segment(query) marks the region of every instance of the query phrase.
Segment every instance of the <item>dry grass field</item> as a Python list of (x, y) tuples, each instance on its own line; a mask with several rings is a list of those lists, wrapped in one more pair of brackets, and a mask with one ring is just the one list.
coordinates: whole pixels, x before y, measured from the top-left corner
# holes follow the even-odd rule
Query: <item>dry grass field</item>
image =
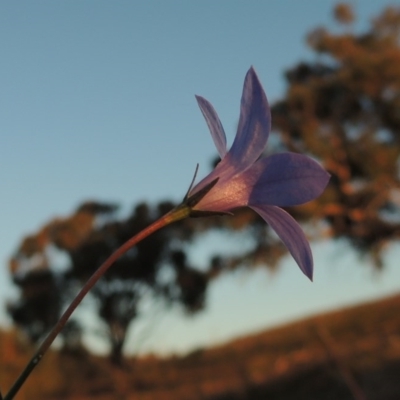
[[(282, 400), (338, 399), (400, 400), (400, 296), (395, 296), (384, 300), (317, 316), (275, 329), (248, 336), (217, 347), (197, 350), (184, 357), (171, 357), (163, 360), (153, 356), (136, 359), (127, 359), (123, 368), (114, 367), (107, 359), (89, 354), (84, 351), (74, 353), (50, 352), (34, 372), (16, 400), (87, 400), (91, 399), (106, 400), (229, 400), (259, 399)], [(16, 377), (32, 353), (32, 349), (16, 340), (12, 332), (2, 332), (0, 336), (0, 385), (4, 393)]]

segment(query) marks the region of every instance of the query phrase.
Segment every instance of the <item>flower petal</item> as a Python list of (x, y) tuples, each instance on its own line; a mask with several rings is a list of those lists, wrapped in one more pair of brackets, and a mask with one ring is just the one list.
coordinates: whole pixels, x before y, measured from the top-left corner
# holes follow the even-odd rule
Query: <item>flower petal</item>
[(285, 245), (297, 263), (304, 274), (312, 281), (313, 271), (313, 259), (311, 249), (303, 231), (296, 221), (285, 211), (275, 206), (253, 205), (250, 207), (255, 211), (273, 228)]
[(217, 114), (213, 106), (207, 100), (200, 96), (195, 96), (197, 100), (199, 106), (206, 121), (212, 136), (214, 142), (219, 154), (223, 158), (227, 154), (226, 136), (223, 127)]
[[(250, 68), (246, 75), (241, 102), (241, 112), (238, 129), (234, 142), (229, 152), (225, 154), (221, 161), (212, 172), (196, 185), (192, 189), (188, 195), (192, 195), (206, 186), (215, 179), (219, 177), (218, 186), (222, 186), (229, 180), (249, 168), (259, 157), (263, 151), (267, 141), (270, 129), (270, 110), (266, 96), (259, 80), (253, 68)], [(222, 135), (222, 126), (215, 111), (208, 102), (209, 106), (203, 107), (199, 104), (208, 124), (220, 155), (224, 154), (225, 133)], [(217, 190), (216, 186), (213, 190)]]
[[(243, 180), (242, 174), (239, 174), (234, 177), (229, 179), (218, 178), (218, 180), (211, 190), (210, 189), (192, 209), (196, 210), (218, 212), (228, 212), (236, 208), (247, 206), (252, 188), (248, 186), (247, 181)], [(205, 188), (204, 181), (208, 181), (211, 174), (201, 182), (198, 186), (193, 189), (193, 197), (195, 195)]]
[(236, 167), (237, 172), (245, 170), (259, 158), (263, 151), (267, 142), (271, 125), (271, 119), (270, 110), (265, 93), (253, 67), (246, 73), (241, 102), (240, 117), (236, 136), (232, 146), (228, 153)]
[(323, 191), (329, 180), (330, 176), (317, 162), (306, 156), (295, 153), (284, 153), (272, 155), (258, 161), (250, 168), (243, 173), (244, 177), (243, 179), (249, 182), (253, 181), (253, 188), (249, 200), (249, 204), (265, 204), (281, 206), (290, 206), (302, 204), (318, 197)]

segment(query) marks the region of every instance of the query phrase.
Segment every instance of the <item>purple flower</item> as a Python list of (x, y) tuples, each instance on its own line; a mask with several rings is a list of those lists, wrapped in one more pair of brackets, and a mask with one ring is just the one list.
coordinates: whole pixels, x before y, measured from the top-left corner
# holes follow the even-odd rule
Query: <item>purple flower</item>
[(191, 209), (196, 213), (206, 212), (215, 213), (224, 213), (239, 207), (248, 206), (258, 213), (277, 233), (305, 275), (312, 280), (313, 264), (311, 249), (304, 233), (296, 221), (280, 207), (299, 205), (318, 197), (328, 183), (329, 175), (319, 164), (308, 157), (297, 153), (289, 153), (276, 154), (260, 159), (267, 142), (271, 125), (270, 108), (264, 91), (254, 69), (250, 68), (245, 78), (241, 103), (240, 116), (237, 133), (232, 146), (228, 152), (224, 129), (214, 108), (206, 99), (196, 95), (198, 103), (207, 123), (221, 160), (211, 173), (191, 189), (188, 195), (189, 200), (198, 197)]

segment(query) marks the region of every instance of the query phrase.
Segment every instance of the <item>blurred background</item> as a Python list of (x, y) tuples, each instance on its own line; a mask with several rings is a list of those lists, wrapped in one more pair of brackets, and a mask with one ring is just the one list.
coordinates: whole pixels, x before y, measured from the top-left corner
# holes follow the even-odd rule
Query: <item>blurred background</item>
[[(5, 392), (39, 343), (92, 272), (116, 247), (181, 201), (199, 162), (199, 179), (209, 172), (219, 158), (194, 95), (204, 96), (215, 106), (231, 144), (236, 131), (243, 79), (251, 64), (255, 67), (272, 107), (273, 129), (265, 154), (286, 151), (302, 152), (319, 161), (333, 176), (321, 199), (288, 210), (303, 226), (311, 242), (315, 263), (314, 283), (308, 281), (274, 233), (254, 213), (240, 209), (234, 216), (186, 220), (157, 233), (121, 258), (84, 301), (56, 343), (56, 349), (30, 379), (23, 398), (227, 398), (292, 398), (283, 388), (293, 387), (293, 398), (348, 398), (400, 398), (400, 389), (392, 379), (400, 370), (400, 321), (396, 315), (400, 277), (399, 259), (400, 47), (400, 6), (383, 0), (335, 1), (205, 2), (97, 2), (20, 1), (0, 4), (1, 89), (0, 104), (0, 182), (3, 202), (0, 211), (0, 314), (2, 355), (0, 388)], [(316, 317), (312, 316), (364, 303), (368, 306)], [(80, 367), (82, 372), (75, 386), (66, 384)], [(286, 330), (275, 327), (309, 318)], [(211, 384), (203, 372), (216, 367)], [(308, 391), (292, 382), (310, 382), (312, 376)], [(45, 377), (50, 370), (54, 375), (51, 385)], [(247, 336), (240, 341), (225, 347), (230, 340)], [(312, 375), (323, 366), (326, 375)], [(262, 359), (253, 360), (254, 353), (265, 354)], [(261, 333), (274, 327), (272, 336)], [(233, 375), (224, 368), (237, 367)]]

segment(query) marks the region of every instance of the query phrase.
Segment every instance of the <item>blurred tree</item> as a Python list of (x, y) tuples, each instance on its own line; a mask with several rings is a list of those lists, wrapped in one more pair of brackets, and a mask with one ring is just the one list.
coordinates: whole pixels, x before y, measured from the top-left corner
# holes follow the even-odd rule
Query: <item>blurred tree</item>
[[(260, 248), (268, 243), (279, 248), (278, 255), (284, 254), (284, 248), (275, 237), (268, 236), (265, 224), (254, 214), (248, 211), (241, 211), (233, 218), (213, 218), (188, 220), (169, 226), (145, 239), (119, 259), (93, 289), (90, 294), (91, 302), (86, 302), (86, 306), (94, 306), (95, 312), (106, 325), (106, 336), (111, 348), (110, 359), (120, 365), (127, 332), (132, 321), (140, 315), (141, 302), (148, 297), (162, 300), (165, 305), (180, 304), (189, 314), (204, 309), (208, 283), (223, 271), (238, 267), (246, 263), (254, 265), (254, 260), (264, 264), (265, 259), (256, 259), (256, 254), (260, 256)], [(20, 289), (20, 297), (17, 301), (9, 303), (8, 310), (15, 323), (22, 328), (33, 342), (39, 340), (56, 322), (62, 311), (96, 269), (111, 253), (128, 239), (175, 206), (168, 202), (162, 202), (152, 209), (145, 203), (138, 204), (130, 217), (120, 220), (115, 217), (116, 205), (91, 202), (82, 204), (70, 217), (53, 219), (37, 232), (24, 238), (10, 261), (10, 270), (14, 282)], [(220, 254), (209, 254), (207, 267), (192, 266), (190, 262), (190, 247), (213, 231), (226, 236), (229, 231), (230, 240), (236, 240), (232, 230), (247, 230), (252, 220), (252, 230), (257, 231), (256, 251), (244, 252), (234, 257), (224, 257)], [(64, 346), (73, 350), (80, 346), (81, 332), (86, 328), (85, 321), (72, 319), (68, 328), (63, 331)], [(65, 265), (59, 266), (60, 253), (67, 256), (63, 258)]]
[[(381, 251), (385, 244), (400, 236), (400, 207), (399, 164), (400, 140), (400, 8), (389, 8), (373, 21), (370, 31), (360, 34), (333, 34), (322, 28), (314, 30), (308, 37), (308, 43), (317, 55), (316, 61), (300, 63), (286, 72), (288, 86), (285, 98), (273, 106), (273, 128), (280, 133), (284, 145), (288, 150), (311, 154), (322, 162), (332, 175), (330, 184), (324, 195), (314, 203), (292, 210), (306, 217), (324, 217), (329, 223), (331, 236), (348, 238), (352, 245), (364, 252), (370, 252), (378, 266), (382, 266)], [(341, 22), (350, 23), (354, 17), (349, 6), (342, 4), (335, 8), (335, 16)]]
[[(348, 239), (355, 248), (372, 255), (377, 266), (381, 266), (381, 251), (384, 245), (397, 238), (400, 232), (400, 203), (399, 170), (400, 134), (400, 9), (389, 8), (373, 22), (369, 31), (361, 34), (347, 33), (334, 35), (321, 27), (310, 34), (307, 41), (316, 54), (315, 60), (298, 64), (286, 72), (287, 91), (283, 99), (272, 106), (273, 132), (279, 140), (271, 141), (277, 148), (309, 154), (322, 162), (333, 176), (324, 195), (316, 201), (288, 210), (299, 220), (309, 224), (311, 234)], [(189, 314), (204, 308), (209, 281), (238, 267), (266, 266), (274, 269), (287, 250), (260, 218), (249, 210), (238, 210), (233, 217), (217, 217), (185, 220), (167, 227), (144, 240), (116, 262), (91, 293), (97, 314), (105, 323), (113, 362), (120, 363), (129, 324), (140, 315), (142, 300), (149, 296), (160, 299), (166, 304), (180, 304)], [(67, 303), (98, 266), (122, 243), (172, 208), (173, 203), (163, 202), (152, 208), (144, 203), (137, 205), (128, 219), (117, 219), (115, 204), (85, 203), (67, 218), (53, 220), (36, 233), (24, 238), (9, 264), (14, 283), (20, 288), (20, 298), (9, 306), (9, 312), (16, 324), (23, 328), (34, 342), (38, 340), (54, 323)], [(209, 254), (207, 266), (194, 266), (190, 256), (191, 249), (211, 233), (218, 233), (226, 240), (232, 241), (235, 252)], [(78, 343), (84, 322), (75, 320), (64, 332), (64, 343)], [(349, 5), (341, 4), (334, 9), (335, 18), (342, 24), (351, 24), (355, 17)], [(62, 269), (57, 264), (57, 250), (68, 257)], [(243, 243), (243, 234), (248, 245), (241, 248), (236, 242)]]
[(354, 20), (354, 14), (352, 9), (350, 5), (346, 3), (338, 3), (334, 8), (334, 16), (337, 21), (345, 25), (347, 24), (351, 24)]
[[(9, 304), (8, 309), (14, 321), (25, 330), (31, 340), (36, 341), (52, 327), (57, 320), (63, 307), (70, 301), (78, 289), (109, 254), (130, 237), (153, 221), (149, 208), (143, 203), (134, 210), (133, 216), (122, 222), (112, 219), (116, 205), (91, 202), (83, 204), (69, 217), (62, 219), (56, 219), (45, 225), (38, 233), (25, 238), (10, 263), (14, 283), (22, 289), (19, 301)], [(155, 287), (158, 265), (169, 241), (167, 234), (160, 232), (143, 241), (133, 250), (117, 261), (110, 273), (100, 281), (91, 294), (95, 300), (98, 314), (108, 327), (107, 336), (111, 345), (111, 357), (113, 361), (120, 362), (124, 342), (129, 324), (136, 315), (141, 286)], [(64, 269), (56, 269), (55, 258), (50, 249), (54, 248), (68, 255), (69, 263)], [(64, 333), (64, 343), (70, 343), (70, 334), (76, 336), (77, 329), (66, 329)]]

